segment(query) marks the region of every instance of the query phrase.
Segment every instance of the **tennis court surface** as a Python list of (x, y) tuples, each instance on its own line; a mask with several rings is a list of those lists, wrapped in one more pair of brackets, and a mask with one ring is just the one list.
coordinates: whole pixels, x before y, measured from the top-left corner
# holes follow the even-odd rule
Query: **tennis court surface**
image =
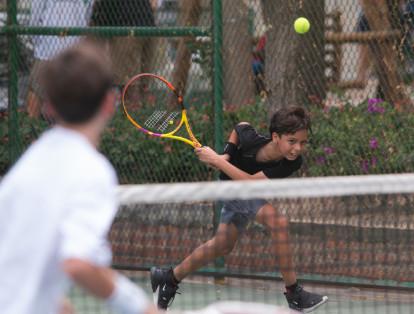
[[(233, 279), (227, 279), (221, 283), (216, 283), (213, 277), (192, 276), (179, 286), (182, 294), (177, 296), (171, 308), (175, 311), (200, 309), (214, 302), (233, 300), (247, 302), (254, 302), (286, 306), (286, 301), (282, 293), (284, 286), (281, 281)], [(414, 306), (413, 291), (370, 287), (340, 286), (306, 283), (305, 287), (312, 291), (328, 295), (329, 301), (314, 312), (319, 313), (340, 314), (363, 313), (369, 314), (402, 313), (412, 313)], [(78, 313), (110, 313), (99, 301), (84, 295), (80, 290), (72, 290), (70, 297)], [(150, 298), (153, 298), (149, 282), (149, 274), (141, 272), (135, 275), (130, 273), (139, 285), (145, 288)]]
[[(177, 265), (196, 248), (213, 237), (221, 202), (230, 199), (251, 199), (264, 198), (289, 219), (289, 244), (300, 283), (309, 291), (328, 296), (329, 301), (317, 309), (315, 313), (414, 313), (414, 214), (412, 208), (414, 197), (414, 175), (380, 175), (378, 176), (292, 179), (272, 181), (180, 184), (126, 186), (119, 189), (122, 206), (113, 225), (110, 236), (114, 253), (114, 267), (126, 272), (151, 294), (149, 268), (153, 266), (167, 267)], [(275, 250), (275, 239), (271, 230), (253, 221), (240, 236), (233, 250), (224, 258), (208, 264), (195, 274), (184, 279), (179, 288), (181, 294), (177, 295), (171, 307), (172, 310), (195, 310), (217, 301), (231, 300), (288, 306), (283, 293), (285, 289), (280, 273), (279, 260)], [(97, 309), (95, 301), (87, 302), (86, 296), (74, 291), (72, 298), (80, 313), (107, 313)]]

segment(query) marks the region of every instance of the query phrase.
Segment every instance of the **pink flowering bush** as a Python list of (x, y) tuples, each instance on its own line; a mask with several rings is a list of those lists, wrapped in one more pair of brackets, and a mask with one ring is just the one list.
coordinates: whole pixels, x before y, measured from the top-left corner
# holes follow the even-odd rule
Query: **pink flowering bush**
[[(345, 105), (341, 107), (323, 108), (314, 104), (310, 109), (312, 120), (312, 130), (307, 151), (304, 155), (305, 164), (298, 175), (303, 176), (347, 175), (414, 172), (414, 114), (397, 112), (393, 107), (379, 99), (371, 99), (357, 106)], [(136, 130), (125, 118), (121, 110), (120, 109), (106, 130), (100, 147), (103, 153), (108, 156), (115, 167), (122, 183), (166, 182), (212, 180), (216, 178), (216, 172), (200, 163), (189, 146), (180, 142), (149, 137)], [(192, 99), (193, 108), (188, 111), (196, 136), (202, 144), (214, 147), (214, 122), (212, 106), (209, 100), (209, 94)], [(238, 110), (228, 110), (224, 112), (224, 126), (223, 139), (225, 140), (237, 122), (248, 121), (264, 134), (268, 135), (268, 114), (266, 104), (259, 101), (251, 105), (244, 106)], [(30, 119), (25, 112), (19, 112), (19, 124), (23, 148), (28, 146), (48, 125), (45, 121), (38, 119)], [(9, 149), (8, 114), (3, 111), (0, 115), (0, 175), (4, 174), (10, 166)]]
[(318, 108), (311, 108), (313, 128), (312, 142), (307, 153), (307, 164), (304, 174), (312, 176), (394, 173), (409, 172), (414, 171), (414, 114), (397, 112), (394, 107), (383, 101), (375, 98), (366, 101), (357, 106), (346, 105), (338, 108), (325, 108), (325, 110)]

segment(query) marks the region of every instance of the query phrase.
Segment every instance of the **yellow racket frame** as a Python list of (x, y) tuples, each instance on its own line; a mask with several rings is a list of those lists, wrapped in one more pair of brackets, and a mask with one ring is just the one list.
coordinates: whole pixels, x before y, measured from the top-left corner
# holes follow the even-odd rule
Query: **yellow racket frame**
[[(196, 138), (193, 133), (189, 124), (188, 119), (187, 112), (184, 106), (183, 99), (182, 97), (171, 83), (161, 76), (149, 73), (141, 73), (131, 78), (125, 86), (122, 92), (122, 102), (123, 110), (127, 118), (137, 129), (146, 134), (154, 137), (165, 138), (181, 141), (187, 144), (192, 146), (194, 148), (203, 146), (200, 143)], [(161, 81), (166, 84), (169, 89), (174, 92), (177, 97), (178, 102), (181, 108), (181, 118), (180, 122), (176, 128), (172, 131), (168, 133), (157, 133), (147, 130), (141, 126), (138, 122), (136, 122), (128, 112), (125, 103), (125, 98), (126, 92), (129, 86), (134, 82), (143, 77), (152, 77)], [(181, 128), (184, 124), (189, 137), (190, 138), (186, 138), (181, 136), (175, 135)]]

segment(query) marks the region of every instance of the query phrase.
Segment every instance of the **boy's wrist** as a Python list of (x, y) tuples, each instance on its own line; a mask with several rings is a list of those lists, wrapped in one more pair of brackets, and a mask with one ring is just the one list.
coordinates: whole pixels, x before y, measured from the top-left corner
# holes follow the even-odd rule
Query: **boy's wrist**
[(215, 159), (213, 166), (219, 169), (220, 171), (224, 163), (228, 162), (226, 158), (225, 159), (225, 155), (218, 155), (218, 158)]
[(124, 276), (118, 273), (117, 272), (115, 279), (114, 286), (114, 290), (110, 296), (106, 300), (106, 302), (109, 306), (111, 308), (117, 312), (121, 313), (130, 314), (135, 314), (146, 313), (150, 306), (151, 305), (142, 289), (134, 284), (128, 279)]

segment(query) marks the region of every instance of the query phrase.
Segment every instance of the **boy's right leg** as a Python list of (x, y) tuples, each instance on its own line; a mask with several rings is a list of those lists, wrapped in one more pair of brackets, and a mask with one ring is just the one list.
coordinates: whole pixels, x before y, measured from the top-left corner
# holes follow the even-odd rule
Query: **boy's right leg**
[(314, 310), (321, 305), (327, 302), (328, 298), (327, 296), (317, 294), (306, 291), (298, 284), (294, 267), (292, 252), (290, 245), (288, 233), (288, 219), (270, 204), (267, 204), (261, 208), (256, 216), (256, 220), (260, 223), (268, 227), (274, 247), (274, 253), (278, 258), (279, 264), (279, 268), (286, 286), (286, 291), (285, 295), (290, 308), (294, 309), (301, 312), (308, 313)]
[(167, 309), (167, 308), (173, 300), (178, 288), (178, 283), (188, 275), (217, 258), (228, 254), (233, 249), (238, 237), (238, 231), (235, 225), (231, 223), (227, 224), (221, 223), (219, 226), (215, 236), (210, 240), (200, 246), (196, 249), (182, 262), (173, 269), (164, 269), (153, 267), (151, 270), (151, 283), (154, 296), (154, 300), (160, 309)]

